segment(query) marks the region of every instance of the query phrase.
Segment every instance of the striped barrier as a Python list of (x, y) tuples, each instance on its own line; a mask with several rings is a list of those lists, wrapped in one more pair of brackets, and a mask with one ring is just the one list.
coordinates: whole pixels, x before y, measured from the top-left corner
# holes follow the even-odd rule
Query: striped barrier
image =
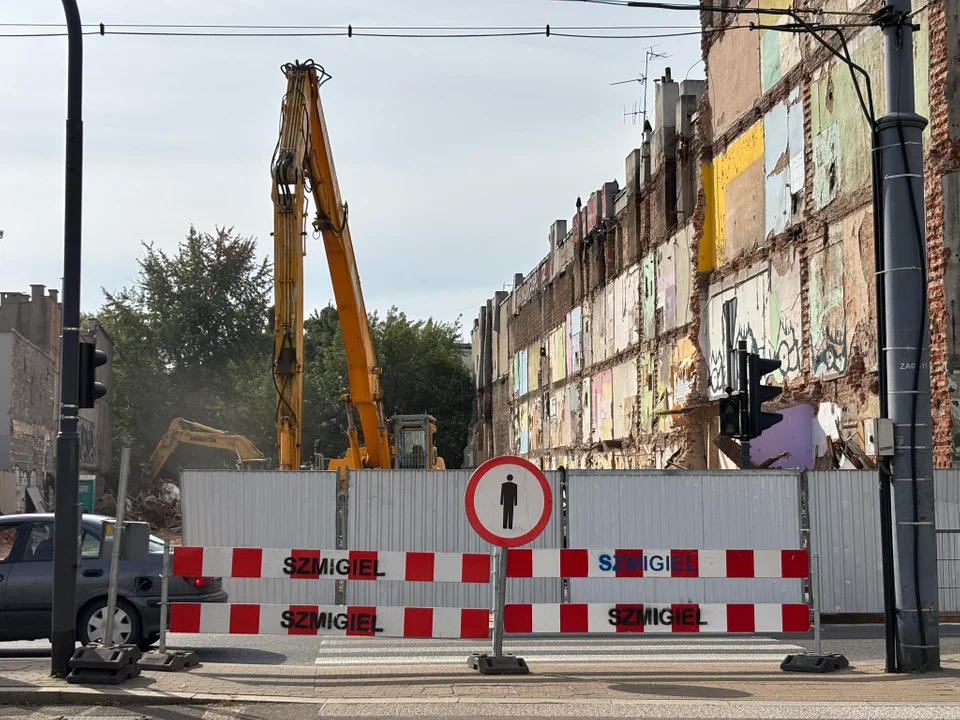
[(806, 578), (809, 570), (808, 552), (804, 550), (700, 549), (674, 549), (654, 550), (632, 549), (510, 549), (507, 555), (507, 577), (514, 578), (678, 578)]
[[(291, 579), (330, 579), (475, 583), (490, 583), (491, 555), (483, 553), (403, 552), (202, 547), (174, 547), (173, 576)], [(507, 578), (806, 578), (809, 570), (808, 552), (804, 550), (700, 549), (510, 549), (507, 554)]]
[(807, 632), (810, 628), (810, 613), (807, 604), (656, 604), (594, 603), (528, 604), (505, 604), (504, 609), (504, 632), (515, 634), (547, 633), (606, 634), (617, 633), (780, 633)]
[(182, 546), (174, 548), (172, 574), (176, 576), (281, 579), (319, 579), (336, 580), (489, 583), (491, 572), (490, 554), (478, 553), (407, 552), (209, 547)]
[(179, 602), (170, 604), (170, 632), (190, 633), (238, 634), (324, 635), (432, 638), (486, 639), (489, 635), (490, 610), (486, 608), (476, 609), (386, 606), (380, 607), (262, 604), (224, 604)]

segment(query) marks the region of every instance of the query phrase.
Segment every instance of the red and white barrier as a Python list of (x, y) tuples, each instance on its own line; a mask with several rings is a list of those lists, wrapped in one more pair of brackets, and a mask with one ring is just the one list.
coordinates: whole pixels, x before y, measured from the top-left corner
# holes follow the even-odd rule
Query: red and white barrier
[(189, 633), (372, 636), (432, 638), (488, 638), (490, 612), (487, 608), (477, 609), (417, 607), (381, 607), (254, 604), (178, 603), (170, 603), (170, 632)]
[(808, 576), (809, 566), (808, 552), (803, 550), (702, 549), (509, 549), (507, 556), (507, 576), (513, 578), (641, 578), (804, 578)]
[(508, 604), (504, 607), (504, 632), (517, 634), (548, 633), (606, 634), (611, 633), (775, 633), (807, 632), (810, 628), (810, 610), (806, 604), (631, 604), (616, 603)]
[(483, 553), (395, 552), (376, 551), (205, 547), (183, 546), (174, 548), (172, 575), (178, 576), (289, 579), (365, 580), (476, 583), (490, 583), (490, 555)]

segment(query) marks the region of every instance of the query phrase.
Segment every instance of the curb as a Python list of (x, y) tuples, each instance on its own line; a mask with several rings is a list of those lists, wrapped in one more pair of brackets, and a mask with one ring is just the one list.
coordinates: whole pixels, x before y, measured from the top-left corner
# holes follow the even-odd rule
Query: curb
[(202, 704), (229, 701), (230, 696), (203, 695), (192, 693), (174, 693), (135, 689), (131, 690), (80, 688), (37, 687), (28, 689), (14, 688), (0, 688), (0, 705), (28, 705), (33, 706), (61, 704), (129, 705), (134, 704), (164, 705), (183, 704)]

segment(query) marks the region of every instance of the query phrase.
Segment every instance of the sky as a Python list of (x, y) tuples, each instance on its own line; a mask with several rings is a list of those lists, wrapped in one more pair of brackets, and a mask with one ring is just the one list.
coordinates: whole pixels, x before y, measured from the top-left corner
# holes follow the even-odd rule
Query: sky
[[(480, 305), (497, 290), (510, 287), (514, 273), (527, 273), (547, 254), (549, 225), (574, 214), (576, 200), (615, 178), (623, 185), (624, 157), (641, 142), (641, 123), (623, 115), (643, 103), (643, 87), (637, 83), (611, 84), (641, 76), (647, 47), (670, 57), (650, 61), (651, 80), (671, 67), (674, 79), (702, 78), (698, 36), (624, 39), (539, 37), (414, 39), (347, 37), (253, 38), (111, 36), (84, 37), (84, 163), (82, 311), (95, 311), (103, 302), (103, 289), (113, 292), (136, 281), (143, 242), (173, 253), (192, 225), (204, 233), (224, 225), (257, 239), (260, 255), (270, 258), (273, 217), (270, 171), (285, 84), (280, 64), (312, 57), (333, 76), (320, 92), (342, 196), (349, 203), (351, 228), (367, 309), (383, 314), (394, 305), (416, 319), (461, 320), (467, 334)], [(62, 274), (66, 37), (0, 39), (0, 284), (0, 291), (29, 291), (30, 283), (60, 288)], [(384, 0), (79, 0), (83, 23), (152, 24), (470, 26), (644, 26), (612, 33), (643, 35), (682, 32), (648, 26), (697, 27), (698, 14), (547, 0)], [(309, 239), (305, 263), (306, 314), (333, 301), (321, 240)], [(2, 0), (0, 23), (64, 23), (62, 5), (56, 0)], [(650, 82), (648, 104), (653, 123), (654, 89)], [(38, 31), (6, 26), (0, 33)]]

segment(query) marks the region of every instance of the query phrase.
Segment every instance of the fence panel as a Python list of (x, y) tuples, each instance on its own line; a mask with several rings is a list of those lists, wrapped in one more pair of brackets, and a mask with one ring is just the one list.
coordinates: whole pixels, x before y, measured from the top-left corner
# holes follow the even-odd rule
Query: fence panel
[(811, 566), (820, 568), (821, 588), (821, 611), (825, 613), (883, 612), (882, 563), (880, 550), (878, 473), (871, 471), (842, 470), (808, 471), (807, 483), (810, 531)]
[[(430, 471), (414, 470), (363, 470), (349, 473), (348, 486), (347, 548), (353, 550), (466, 552), (493, 553), (494, 548), (478, 536), (469, 523), (464, 508), (464, 497), (471, 470)], [(347, 582), (346, 601), (351, 605), (374, 606), (491, 607), (492, 585), (412, 582)], [(508, 580), (507, 596), (517, 602), (557, 603), (561, 601), (562, 580), (558, 579)], [(543, 532), (529, 547), (542, 548), (562, 548), (561, 496), (558, 472), (546, 472), (553, 496), (553, 516)]]
[[(726, 472), (569, 470), (568, 475), (568, 508), (569, 548), (612, 548), (797, 549), (800, 545), (800, 506), (799, 473), (780, 471), (754, 471), (748, 474)], [(581, 603), (642, 602), (691, 603), (786, 603), (803, 601), (802, 579), (729, 579), (649, 578), (645, 579), (570, 579), (570, 601)]]
[[(337, 473), (306, 471), (185, 470), (181, 472), (182, 541), (184, 545), (215, 547), (242, 547), (332, 549), (337, 547)], [(223, 584), (231, 603), (282, 604), (334, 604), (336, 600), (336, 583), (310, 580), (224, 578)]]
[(952, 612), (960, 612), (960, 470), (935, 470), (935, 497), (936, 511), (939, 605), (941, 611)]

